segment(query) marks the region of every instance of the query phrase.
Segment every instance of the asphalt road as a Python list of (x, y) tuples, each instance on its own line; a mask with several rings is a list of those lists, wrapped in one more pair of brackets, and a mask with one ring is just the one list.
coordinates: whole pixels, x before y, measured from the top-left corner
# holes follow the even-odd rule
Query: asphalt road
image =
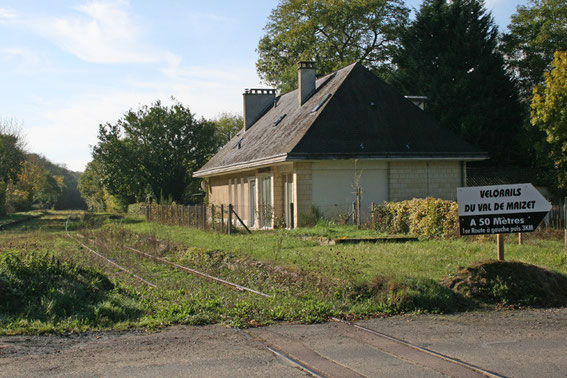
[[(275, 349), (289, 351), (314, 366), (323, 366), (326, 376), (410, 377), (475, 376), (473, 371), (470, 375), (462, 370), (444, 370), (416, 356), (395, 348), (390, 344), (369, 343), (334, 322), (315, 325), (280, 324), (242, 331), (219, 326), (191, 327), (177, 326), (158, 332), (95, 333), (84, 335), (54, 336), (20, 336), (0, 337), (0, 377), (57, 376), (138, 376), (142, 377), (169, 376), (242, 377), (268, 376), (285, 377), (305, 376), (309, 374), (266, 348), (265, 340)], [(428, 349), (463, 361), (502, 376), (521, 377), (556, 377), (567, 376), (567, 308), (562, 309), (478, 312), (442, 316), (412, 315), (362, 321), (356, 324), (387, 334)]]

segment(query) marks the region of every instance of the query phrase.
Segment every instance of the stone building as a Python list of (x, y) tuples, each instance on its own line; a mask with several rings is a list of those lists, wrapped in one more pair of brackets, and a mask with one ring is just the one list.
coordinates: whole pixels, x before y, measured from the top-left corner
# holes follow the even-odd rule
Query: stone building
[(316, 79), (314, 62), (299, 62), (299, 88), (278, 97), (273, 89), (249, 89), (243, 94), (244, 110), (244, 128), (193, 176), (207, 179), (210, 204), (233, 204), (240, 217), (251, 227), (273, 227), (276, 222), (283, 223), (288, 227), (301, 225), (314, 208), (326, 216), (333, 217), (350, 212), (357, 187), (362, 191), (362, 216), (368, 216), (370, 202), (378, 203), (430, 196), (446, 199), (456, 199), (456, 188), (466, 184), (466, 162), (487, 159), (487, 155), (440, 125), (425, 111), (400, 94), (359, 63), (355, 63), (322, 78)]

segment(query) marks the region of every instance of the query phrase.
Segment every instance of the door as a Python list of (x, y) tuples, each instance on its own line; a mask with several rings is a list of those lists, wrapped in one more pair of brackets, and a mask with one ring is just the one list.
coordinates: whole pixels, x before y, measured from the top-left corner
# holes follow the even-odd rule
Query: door
[(248, 226), (250, 227), (254, 227), (256, 223), (256, 178), (252, 177), (248, 179), (249, 187), (249, 201)]
[(261, 227), (266, 228), (272, 228), (272, 213), (271, 188), (271, 176), (262, 176), (260, 179), (260, 222)]
[(289, 174), (284, 176), (284, 210), (286, 226), (289, 228), (293, 228), (293, 217), (294, 215), (291, 209), (293, 205), (293, 174)]

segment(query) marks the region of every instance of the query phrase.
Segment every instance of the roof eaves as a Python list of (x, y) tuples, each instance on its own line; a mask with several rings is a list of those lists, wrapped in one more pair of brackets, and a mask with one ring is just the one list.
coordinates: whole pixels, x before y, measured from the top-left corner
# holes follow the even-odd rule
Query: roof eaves
[(459, 153), (449, 152), (445, 153), (441, 152), (437, 153), (413, 153), (393, 152), (391, 153), (330, 153), (326, 154), (320, 153), (292, 153), (288, 154), (287, 160), (334, 160), (357, 159), (369, 159), (392, 160), (458, 160), (477, 161), (489, 159), (488, 153)]
[(258, 159), (244, 162), (236, 163), (218, 167), (202, 170), (197, 171), (193, 173), (193, 177), (197, 177), (198, 178), (212, 176), (231, 172), (245, 170), (273, 164), (276, 163), (283, 162), (287, 160), (287, 154), (285, 153), (283, 154), (275, 155), (268, 157)]

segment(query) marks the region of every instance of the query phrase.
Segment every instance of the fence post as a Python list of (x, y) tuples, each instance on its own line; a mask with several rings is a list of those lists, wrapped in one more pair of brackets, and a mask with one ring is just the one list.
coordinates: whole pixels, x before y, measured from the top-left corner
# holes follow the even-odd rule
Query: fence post
[(211, 222), (212, 230), (215, 231), (216, 211), (214, 203), (212, 206), (211, 204)]
[(234, 205), (230, 204), (227, 206), (229, 207), (228, 212), (227, 228), (227, 232), (230, 236), (232, 233), (232, 216), (233, 206)]
[(202, 225), (204, 231), (206, 229), (207, 221), (207, 208), (205, 204), (201, 205), (202, 210)]
[(504, 261), (504, 236), (501, 234), (497, 234), (497, 253), (498, 261)]
[(356, 223), (356, 201), (353, 201), (352, 206), (352, 224), (355, 225)]
[(357, 188), (357, 195), (356, 199), (357, 205), (357, 228), (360, 229), (361, 227), (361, 213), (360, 215), (361, 209), (361, 189), (359, 188)]
[(372, 227), (374, 227), (375, 223), (375, 203), (373, 200), (371, 203), (371, 219)]

